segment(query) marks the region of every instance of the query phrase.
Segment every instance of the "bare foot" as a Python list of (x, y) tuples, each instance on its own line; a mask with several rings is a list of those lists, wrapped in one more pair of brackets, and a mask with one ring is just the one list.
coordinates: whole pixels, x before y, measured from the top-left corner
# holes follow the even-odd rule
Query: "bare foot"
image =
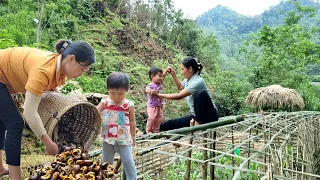
[(8, 168), (4, 168), (6, 169), (0, 169), (0, 177), (6, 175), (10, 174), (9, 173), (9, 172)]

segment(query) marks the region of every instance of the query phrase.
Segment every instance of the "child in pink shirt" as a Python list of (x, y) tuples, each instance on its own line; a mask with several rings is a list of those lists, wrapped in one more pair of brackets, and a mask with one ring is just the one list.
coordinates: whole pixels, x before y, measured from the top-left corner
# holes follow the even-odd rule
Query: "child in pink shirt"
[(160, 125), (163, 119), (163, 109), (164, 99), (157, 97), (152, 95), (156, 93), (161, 93), (163, 90), (163, 81), (167, 73), (167, 69), (163, 72), (160, 68), (156, 67), (152, 67), (149, 71), (149, 77), (151, 81), (147, 86), (145, 91), (146, 91), (148, 98), (147, 108), (148, 118), (146, 128), (146, 133), (156, 133), (160, 131)]

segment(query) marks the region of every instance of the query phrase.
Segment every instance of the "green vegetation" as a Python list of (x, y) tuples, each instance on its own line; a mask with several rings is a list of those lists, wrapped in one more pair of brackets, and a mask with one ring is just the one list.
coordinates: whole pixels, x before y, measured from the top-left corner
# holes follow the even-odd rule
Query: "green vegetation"
[[(167, 173), (167, 178), (171, 180), (183, 180), (186, 170), (186, 160), (179, 160), (172, 164), (170, 164), (168, 169), (166, 173)], [(232, 179), (233, 175), (233, 170), (230, 168), (224, 167), (220, 167), (216, 166), (215, 169), (215, 178), (218, 179)], [(200, 179), (202, 178), (202, 174), (201, 169), (202, 164), (192, 161), (191, 164), (190, 179), (195, 180)], [(218, 159), (217, 158), (217, 163), (223, 165), (227, 166), (232, 167), (232, 157), (223, 156)], [(250, 179), (253, 180), (258, 180), (258, 174), (254, 173), (246, 173), (242, 172), (239, 179), (244, 180)], [(263, 167), (254, 162), (251, 162), (249, 168), (246, 164), (245, 168), (247, 168), (250, 170), (258, 171), (258, 169), (262, 169)], [(195, 159), (202, 160), (202, 152), (200, 151), (194, 151), (192, 154), (192, 158)], [(239, 167), (242, 162), (240, 158), (235, 158), (233, 159), (234, 163), (234, 167)], [(227, 147), (225, 151), (230, 150), (230, 147)], [(208, 174), (207, 179), (211, 180), (210, 179), (210, 176)], [(208, 169), (207, 172), (210, 172), (210, 169), (208, 165)]]
[[(179, 61), (188, 55), (196, 56), (204, 66), (203, 76), (218, 106), (220, 115), (225, 116), (239, 114), (256, 111), (244, 103), (248, 92), (258, 87), (276, 84), (295, 89), (301, 94), (305, 102), (305, 110), (320, 110), (320, 85), (315, 82), (320, 82), (319, 9), (319, 3), (311, 0), (284, 0), (259, 16), (250, 17), (241, 15), (225, 7), (219, 6), (198, 17), (196, 21), (185, 18), (181, 10), (176, 11), (173, 7), (171, 0), (150, 0), (147, 5), (141, 0), (35, 0), (0, 0), (0, 49), (18, 46), (29, 46), (54, 51), (55, 42), (60, 39), (83, 40), (87, 41), (94, 47), (97, 57), (97, 63), (83, 76), (75, 79), (78, 83), (69, 82), (61, 91), (67, 94), (73, 90), (81, 88), (84, 93), (88, 92), (107, 93), (105, 86), (106, 77), (113, 71), (122, 71), (129, 75), (131, 83), (130, 91), (127, 97), (135, 101), (137, 125), (140, 130), (144, 130), (147, 117), (145, 87), (149, 82), (148, 71), (151, 66), (157, 66), (163, 68), (170, 65), (177, 71), (178, 77), (182, 79)], [(181, 101), (167, 101), (164, 110), (165, 120), (188, 114), (189, 109), (183, 100)], [(183, 179), (186, 164), (183, 160), (171, 165), (166, 173), (167, 179)], [(232, 172), (231, 168), (216, 167), (216, 173), (217, 179), (230, 179)], [(165, 93), (173, 93), (178, 92), (171, 77), (166, 77), (165, 84)], [(192, 162), (191, 179), (199, 179), (201, 175), (197, 162)], [(37, 147), (30, 146), (35, 153), (43, 153), (45, 147), (37, 142), (33, 142)], [(257, 174), (247, 173), (241, 173), (241, 179), (258, 179)], [(222, 164), (230, 165), (232, 160), (228, 157), (222, 157), (217, 160)], [(24, 141), (31, 141), (37, 139), (25, 132)], [(30, 154), (28, 143), (24, 143), (23, 154)], [(202, 152), (194, 152), (192, 157), (201, 160)], [(257, 164), (251, 162), (249, 169), (256, 170), (260, 168)], [(239, 158), (234, 158), (237, 167), (241, 162)]]
[[(320, 106), (319, 87), (308, 81), (319, 82), (319, 69), (317, 63), (319, 63), (319, 13), (316, 7), (317, 3), (306, 0), (294, 1), (283, 1), (278, 5), (273, 7), (259, 16), (251, 17), (240, 15), (225, 7), (219, 6), (198, 17), (196, 21), (185, 18), (181, 10), (174, 10), (171, 0), (151, 0), (147, 5), (140, 0), (129, 1), (83, 0), (49, 0), (45, 1), (19, 0), (0, 1), (0, 48), (19, 46), (29, 46), (54, 51), (55, 42), (60, 39), (84, 40), (92, 44), (97, 55), (97, 62), (86, 75), (76, 79), (79, 84), (67, 84), (62, 90), (65, 94), (80, 87), (85, 92), (107, 93), (105, 86), (105, 80), (109, 73), (116, 71), (123, 71), (129, 75), (131, 83), (131, 89), (127, 97), (135, 101), (138, 125), (139, 129), (144, 129), (146, 118), (146, 97), (143, 90), (149, 81), (148, 70), (151, 66), (158, 66), (164, 68), (169, 65), (175, 68), (181, 80), (179, 61), (188, 55), (196, 56), (204, 66), (203, 76), (219, 108), (221, 116), (255, 111), (243, 103), (248, 92), (255, 88), (275, 84), (297, 89), (302, 95), (306, 104), (306, 110), (318, 110)], [(185, 101), (167, 101), (164, 112), (166, 120), (190, 113)], [(165, 80), (165, 92), (170, 93), (177, 92), (172, 79), (168, 76)]]

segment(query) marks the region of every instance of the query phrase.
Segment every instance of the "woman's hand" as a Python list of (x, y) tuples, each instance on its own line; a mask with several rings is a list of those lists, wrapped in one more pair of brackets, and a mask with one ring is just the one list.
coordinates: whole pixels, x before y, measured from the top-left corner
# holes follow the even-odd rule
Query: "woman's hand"
[(146, 93), (152, 95), (153, 95), (157, 92), (156, 91), (150, 88), (146, 88)]
[(159, 92), (158, 94), (155, 90), (151, 95), (157, 97), (159, 97)]
[(46, 146), (46, 151), (48, 155), (56, 156), (54, 155), (58, 154), (59, 148), (58, 150), (58, 145), (52, 141), (50, 142), (52, 143), (48, 143)]
[(176, 75), (176, 73), (172, 67), (168, 66), (167, 65), (166, 71), (171, 75)]
[(57, 154), (58, 154), (59, 148), (58, 150), (58, 145), (50, 139), (50, 138), (47, 134), (45, 135), (41, 138), (41, 139), (44, 144), (46, 147), (46, 151), (48, 155), (52, 155), (53, 156)]

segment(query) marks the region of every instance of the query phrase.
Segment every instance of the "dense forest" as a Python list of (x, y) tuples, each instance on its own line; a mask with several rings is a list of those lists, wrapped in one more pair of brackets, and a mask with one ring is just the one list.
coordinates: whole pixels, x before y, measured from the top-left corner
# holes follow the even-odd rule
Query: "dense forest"
[[(316, 82), (319, 72), (318, 64), (320, 59), (319, 32), (319, 2), (305, 0), (283, 1), (261, 14), (253, 17), (240, 15), (226, 7), (218, 6), (198, 17), (196, 21), (186, 18), (181, 10), (175, 10), (172, 0), (151, 0), (146, 3), (142, 0), (4, 0), (0, 0), (0, 49), (15, 46), (30, 46), (52, 51), (56, 41), (60, 39), (84, 40), (92, 44), (97, 55), (97, 62), (94, 66), (86, 75), (76, 79), (77, 83), (68, 83), (61, 91), (67, 93), (75, 89), (81, 88), (83, 92), (107, 93), (105, 89), (105, 79), (111, 71), (123, 71), (130, 76), (131, 87), (128, 98), (135, 101), (137, 111), (136, 115), (139, 128), (144, 129), (144, 124), (146, 120), (146, 96), (143, 91), (149, 81), (148, 71), (151, 66), (157, 66), (164, 68), (169, 65), (180, 71), (179, 61), (188, 55), (197, 57), (204, 65), (203, 76), (219, 108), (221, 116), (251, 112), (256, 111), (244, 103), (248, 92), (254, 88), (276, 84), (295, 89), (303, 96), (306, 105), (305, 110), (320, 110), (320, 89), (316, 86), (310, 84), (311, 80)], [(184, 101), (167, 101), (165, 108), (165, 120), (188, 113), (188, 107)], [(165, 78), (165, 93), (178, 92), (171, 86), (173, 82), (171, 78)]]
[[(213, 33), (217, 37), (221, 51), (222, 62), (222, 68), (227, 69), (239, 65), (236, 59), (240, 48), (244, 41), (248, 39), (250, 35), (256, 33), (265, 25), (272, 27), (283, 25), (287, 16), (290, 11), (296, 12), (301, 19), (298, 24), (304, 27), (309, 28), (319, 27), (319, 12), (317, 11), (309, 15), (305, 14), (301, 18), (300, 16), (304, 14), (299, 13), (299, 10), (302, 10), (302, 7), (296, 8), (294, 1), (281, 1), (278, 5), (273, 6), (261, 14), (253, 16), (252, 17), (248, 16), (241, 15), (232, 10), (227, 7), (222, 6), (218, 5), (217, 7), (213, 8), (199, 16), (196, 21), (197, 25), (198, 25), (203, 29), (206, 34)], [(319, 1), (307, 0), (296, 1), (298, 2), (303, 6), (310, 7), (319, 7)]]

